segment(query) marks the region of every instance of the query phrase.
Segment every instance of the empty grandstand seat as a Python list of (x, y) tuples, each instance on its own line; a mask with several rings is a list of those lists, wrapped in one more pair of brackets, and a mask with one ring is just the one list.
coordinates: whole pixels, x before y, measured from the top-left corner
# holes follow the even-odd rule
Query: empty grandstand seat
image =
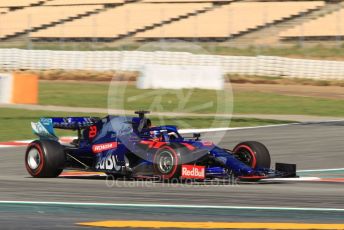
[(151, 3), (177, 3), (175, 2), (182, 3), (193, 3), (198, 2), (196, 3), (204, 2), (202, 3), (206, 2), (210, 2), (214, 3), (219, 2), (227, 2), (227, 3), (232, 1), (234, 0), (142, 0), (142, 2)]
[(16, 7), (25, 6), (29, 6), (33, 4), (37, 4), (44, 1), (42, 0), (0, 0), (0, 7)]
[(0, 14), (6, 13), (10, 10), (8, 8), (0, 8)]
[(290, 1), (291, 2), (236, 2), (226, 5), (221, 6), (210, 11), (185, 19), (150, 30), (149, 30), (136, 34), (135, 37), (140, 38), (219, 38), (227, 37), (274, 22), (275, 21), (313, 9), (323, 5), (324, 1), (298, 1), (294, 2)]
[(69, 22), (47, 29), (38, 31), (30, 34), (31, 38), (91, 38), (95, 37), (104, 38), (115, 38), (129, 33), (135, 31), (141, 30), (152, 25), (166, 22), (166, 20), (170, 20), (211, 6), (211, 3), (193, 3), (173, 4), (163, 3), (159, 4), (139, 3), (133, 3), (113, 8), (109, 8), (105, 11), (82, 19)]
[(332, 13), (304, 23), (293, 28), (284, 31), (279, 34), (280, 38), (288, 38), (303, 37), (312, 38), (316, 37), (320, 38), (323, 37), (344, 36), (344, 9), (340, 10)]
[(126, 1), (124, 0), (71, 0), (51, 0), (53, 1), (46, 2), (45, 5), (86, 5), (103, 4), (113, 4), (122, 3)]
[(102, 6), (63, 6), (55, 7), (45, 6), (29, 7), (22, 9), (13, 11), (6, 14), (0, 14), (0, 22), (7, 22), (0, 24), (0, 37), (3, 38), (19, 33), (24, 32), (29, 29), (38, 27), (59, 21), (65, 19), (78, 16), (79, 15), (91, 11), (102, 8)]

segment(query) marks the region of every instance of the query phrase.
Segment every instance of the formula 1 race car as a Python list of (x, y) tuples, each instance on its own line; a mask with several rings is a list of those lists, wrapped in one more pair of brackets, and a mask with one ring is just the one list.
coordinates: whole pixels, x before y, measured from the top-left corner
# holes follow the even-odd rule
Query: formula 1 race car
[[(25, 160), (26, 170), (34, 177), (58, 177), (65, 168), (103, 172), (109, 175), (131, 177), (157, 177), (163, 180), (177, 179), (178, 180), (189, 179), (202, 180), (214, 178), (237, 178), (241, 180), (250, 180), (255, 181), (266, 178), (279, 177), (294, 177), (296, 172), (296, 165), (288, 164), (276, 164), (275, 170), (270, 169), (271, 160), (268, 149), (261, 143), (253, 141), (249, 141), (238, 144), (233, 150), (221, 148), (208, 141), (201, 140), (199, 133), (189, 138), (182, 137), (176, 126), (167, 125), (156, 127), (152, 126), (151, 120), (145, 117), (146, 111), (137, 111), (138, 117), (114, 116), (107, 116), (103, 118), (91, 117), (41, 118), (39, 122), (31, 124), (34, 132), (40, 138), (30, 143), (26, 151)], [(77, 130), (78, 137), (68, 144), (61, 144), (53, 129)]]

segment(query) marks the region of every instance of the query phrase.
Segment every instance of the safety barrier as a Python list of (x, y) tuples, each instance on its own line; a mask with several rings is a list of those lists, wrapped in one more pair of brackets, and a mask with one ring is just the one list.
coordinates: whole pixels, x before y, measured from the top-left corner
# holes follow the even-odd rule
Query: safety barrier
[(216, 66), (221, 67), (224, 73), (242, 75), (282, 77), (321, 79), (344, 79), (344, 61), (309, 60), (269, 56), (231, 56), (209, 55), (201, 55), (184, 52), (172, 52), (158, 51), (154, 52), (134, 51), (61, 51), (39, 50), (0, 49), (0, 69), (9, 71), (16, 70), (49, 70), (54, 69), (77, 70), (86, 70), (105, 71), (112, 70), (141, 71), (145, 65), (153, 64), (164, 65)]
[(33, 74), (25, 73), (0, 73), (0, 103), (11, 104), (37, 104), (38, 100), (38, 76)]
[(188, 88), (211, 89), (220, 90), (224, 88), (224, 79), (221, 67), (215, 66), (195, 66), (187, 65), (189, 66), (181, 65), (154, 65), (146, 65), (141, 72), (140, 76), (137, 82), (137, 87), (143, 89), (175, 89)]

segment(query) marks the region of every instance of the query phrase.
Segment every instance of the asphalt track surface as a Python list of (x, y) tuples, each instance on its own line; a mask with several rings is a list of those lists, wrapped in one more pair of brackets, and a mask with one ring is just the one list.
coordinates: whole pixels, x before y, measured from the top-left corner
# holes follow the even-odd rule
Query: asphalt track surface
[[(0, 201), (84, 202), (91, 203), (104, 203), (123, 204), (123, 206), (107, 206), (67, 204), (25, 204), (21, 203), (13, 204), (0, 203), (0, 229), (74, 229), (85, 229), (89, 228), (75, 225), (80, 222), (110, 220), (153, 220), (186, 221), (202, 221), (277, 222), (336, 223), (344, 223), (344, 212), (311, 210), (314, 208), (344, 208), (344, 183), (300, 182), (268, 183), (258, 184), (254, 183), (234, 185), (224, 184), (203, 184), (199, 185), (181, 184), (166, 184), (149, 181), (107, 181), (102, 177), (39, 179), (30, 178), (25, 169), (23, 161), (25, 147), (0, 149)], [(255, 140), (263, 142), (270, 150), (273, 162), (281, 162), (296, 163), (299, 169), (344, 168), (344, 122), (328, 122), (326, 123), (313, 123), (242, 130), (227, 131), (220, 145), (224, 147), (231, 148), (239, 142), (247, 140)], [(257, 207), (290, 207), (311, 208), (308, 210), (289, 210), (233, 209), (178, 207), (146, 207), (153, 204), (194, 205), (207, 205)], [(143, 204), (143, 206), (126, 206), (126, 204)]]

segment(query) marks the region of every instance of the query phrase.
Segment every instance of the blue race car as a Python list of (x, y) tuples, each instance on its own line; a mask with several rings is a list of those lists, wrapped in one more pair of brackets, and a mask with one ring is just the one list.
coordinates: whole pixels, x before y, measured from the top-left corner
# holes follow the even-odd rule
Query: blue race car
[[(146, 118), (146, 111), (137, 111), (138, 116), (134, 117), (118, 116), (107, 116), (103, 118), (89, 117), (41, 118), (39, 122), (31, 124), (34, 132), (40, 138), (29, 144), (25, 156), (25, 163), (28, 173), (34, 177), (58, 177), (64, 169), (74, 169), (103, 172), (116, 177), (155, 177), (165, 180), (177, 179), (178, 180), (189, 179), (202, 180), (214, 178), (230, 178), (234, 177), (243, 180), (255, 181), (266, 178), (279, 177), (295, 177), (296, 165), (277, 163), (275, 170), (270, 169), (271, 161), (269, 151), (263, 144), (253, 141), (249, 141), (238, 144), (233, 150), (224, 149), (215, 145), (211, 142), (201, 140), (199, 134), (194, 134), (193, 138), (184, 138), (178, 131), (177, 127), (168, 125), (164, 126), (153, 127), (150, 119)], [(78, 137), (68, 144), (61, 144), (53, 129), (65, 129), (77, 131)]]

